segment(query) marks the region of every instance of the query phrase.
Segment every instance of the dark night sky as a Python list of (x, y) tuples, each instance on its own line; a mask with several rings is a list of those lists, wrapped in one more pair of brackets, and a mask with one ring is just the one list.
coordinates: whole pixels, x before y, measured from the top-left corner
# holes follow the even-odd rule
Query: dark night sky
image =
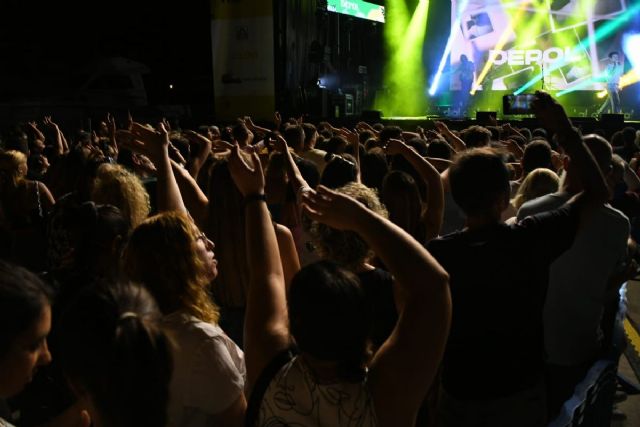
[(205, 0), (192, 0), (180, 2), (154, 2), (147, 0), (72, 3), (25, 0), (0, 0), (0, 53), (3, 59), (0, 69), (0, 92), (28, 91), (34, 89), (40, 92), (60, 88), (73, 83), (74, 75), (96, 58), (108, 56), (123, 56), (146, 64), (152, 71), (145, 81), (151, 96), (164, 97), (163, 91), (170, 81), (175, 85), (174, 97), (193, 97), (211, 85), (211, 50), (209, 26), (210, 22), (209, 2)]

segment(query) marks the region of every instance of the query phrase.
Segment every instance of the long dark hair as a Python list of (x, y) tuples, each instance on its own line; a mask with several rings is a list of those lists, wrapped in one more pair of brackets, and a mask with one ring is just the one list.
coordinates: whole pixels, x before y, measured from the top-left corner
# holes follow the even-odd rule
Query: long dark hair
[(171, 344), (169, 338), (156, 326), (155, 321), (159, 314), (153, 299), (147, 291), (140, 287), (124, 283), (114, 284), (97, 283), (85, 289), (70, 305), (62, 316), (59, 331), (60, 360), (63, 369), (73, 385), (90, 395), (105, 425), (110, 426), (145, 426), (162, 427), (167, 424), (167, 409), (169, 397), (169, 386), (172, 370)]
[(0, 360), (7, 354), (15, 338), (28, 329), (40, 316), (44, 308), (50, 304), (51, 291), (36, 275), (21, 267), (5, 262), (0, 260), (0, 326)]
[(369, 339), (373, 322), (373, 306), (364, 291), (357, 276), (332, 261), (321, 261), (306, 266), (294, 276), (289, 290), (288, 303), (290, 330), (300, 350), (320, 360), (339, 362), (339, 374), (345, 381), (358, 381), (364, 379), (365, 365), (368, 359)]

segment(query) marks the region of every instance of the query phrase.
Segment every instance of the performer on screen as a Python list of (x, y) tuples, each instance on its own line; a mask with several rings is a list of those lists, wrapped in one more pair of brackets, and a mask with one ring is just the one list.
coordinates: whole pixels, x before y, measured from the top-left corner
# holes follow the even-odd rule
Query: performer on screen
[(623, 74), (623, 65), (619, 59), (619, 52), (613, 51), (607, 56), (610, 62), (607, 66), (605, 71), (607, 80), (607, 91), (608, 95), (607, 99), (600, 109), (599, 114), (606, 110), (609, 105), (613, 114), (622, 113), (620, 97), (620, 89), (619, 87), (620, 79)]
[(459, 74), (460, 88), (461, 86), (459, 105), (461, 115), (467, 109), (471, 94), (470, 96), (475, 77), (475, 66), (473, 62), (469, 61), (468, 57), (464, 54), (460, 56), (460, 63), (457, 70)]

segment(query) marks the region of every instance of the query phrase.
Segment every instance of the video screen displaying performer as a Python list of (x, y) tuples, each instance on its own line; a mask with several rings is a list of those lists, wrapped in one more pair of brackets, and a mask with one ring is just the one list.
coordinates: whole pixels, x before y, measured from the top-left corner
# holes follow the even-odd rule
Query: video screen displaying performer
[[(505, 1), (495, 0), (452, 0), (452, 34), (453, 40), (450, 69), (457, 70), (465, 66), (462, 62), (463, 57), (475, 66), (476, 74), (482, 80), (477, 82), (477, 91), (515, 91), (534, 77), (544, 72), (545, 90), (558, 91), (574, 88), (591, 91), (602, 91), (611, 85), (600, 77), (606, 70), (599, 58), (607, 58), (608, 53), (622, 48), (621, 38), (625, 30), (622, 25), (617, 32), (605, 30), (607, 25), (615, 25), (629, 9), (631, 3), (625, 0), (558, 0), (548, 1), (526, 0)], [(459, 91), (465, 83), (454, 71), (449, 78), (450, 90)]]
[(613, 51), (608, 56), (609, 63), (606, 68), (605, 72), (606, 82), (607, 98), (605, 102), (602, 106), (599, 112), (602, 113), (608, 111), (615, 114), (622, 113), (622, 110), (620, 98), (620, 80), (624, 71), (623, 63), (620, 62), (620, 55), (618, 51)]

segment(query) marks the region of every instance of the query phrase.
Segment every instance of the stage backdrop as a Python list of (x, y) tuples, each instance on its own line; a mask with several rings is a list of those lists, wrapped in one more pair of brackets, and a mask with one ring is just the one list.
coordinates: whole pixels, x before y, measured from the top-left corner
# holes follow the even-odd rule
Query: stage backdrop
[[(604, 72), (608, 63), (608, 54), (612, 51), (620, 51), (620, 59), (624, 64), (624, 56), (618, 31), (606, 31), (608, 26), (628, 10), (626, 0), (452, 0), (452, 31), (454, 39), (451, 58), (450, 86), (452, 90), (460, 90), (460, 59), (463, 54), (474, 63), (477, 77), (481, 77), (487, 63), (486, 72), (477, 90), (514, 91), (545, 70), (545, 89), (553, 91), (567, 90), (573, 88), (581, 90), (601, 90), (605, 86)], [(530, 90), (540, 88), (541, 82)]]
[(273, 6), (272, 0), (211, 0), (212, 15), (211, 28), (213, 61), (215, 111), (217, 119), (230, 120), (240, 116), (249, 115), (256, 119), (272, 119), (275, 106), (274, 47)]

